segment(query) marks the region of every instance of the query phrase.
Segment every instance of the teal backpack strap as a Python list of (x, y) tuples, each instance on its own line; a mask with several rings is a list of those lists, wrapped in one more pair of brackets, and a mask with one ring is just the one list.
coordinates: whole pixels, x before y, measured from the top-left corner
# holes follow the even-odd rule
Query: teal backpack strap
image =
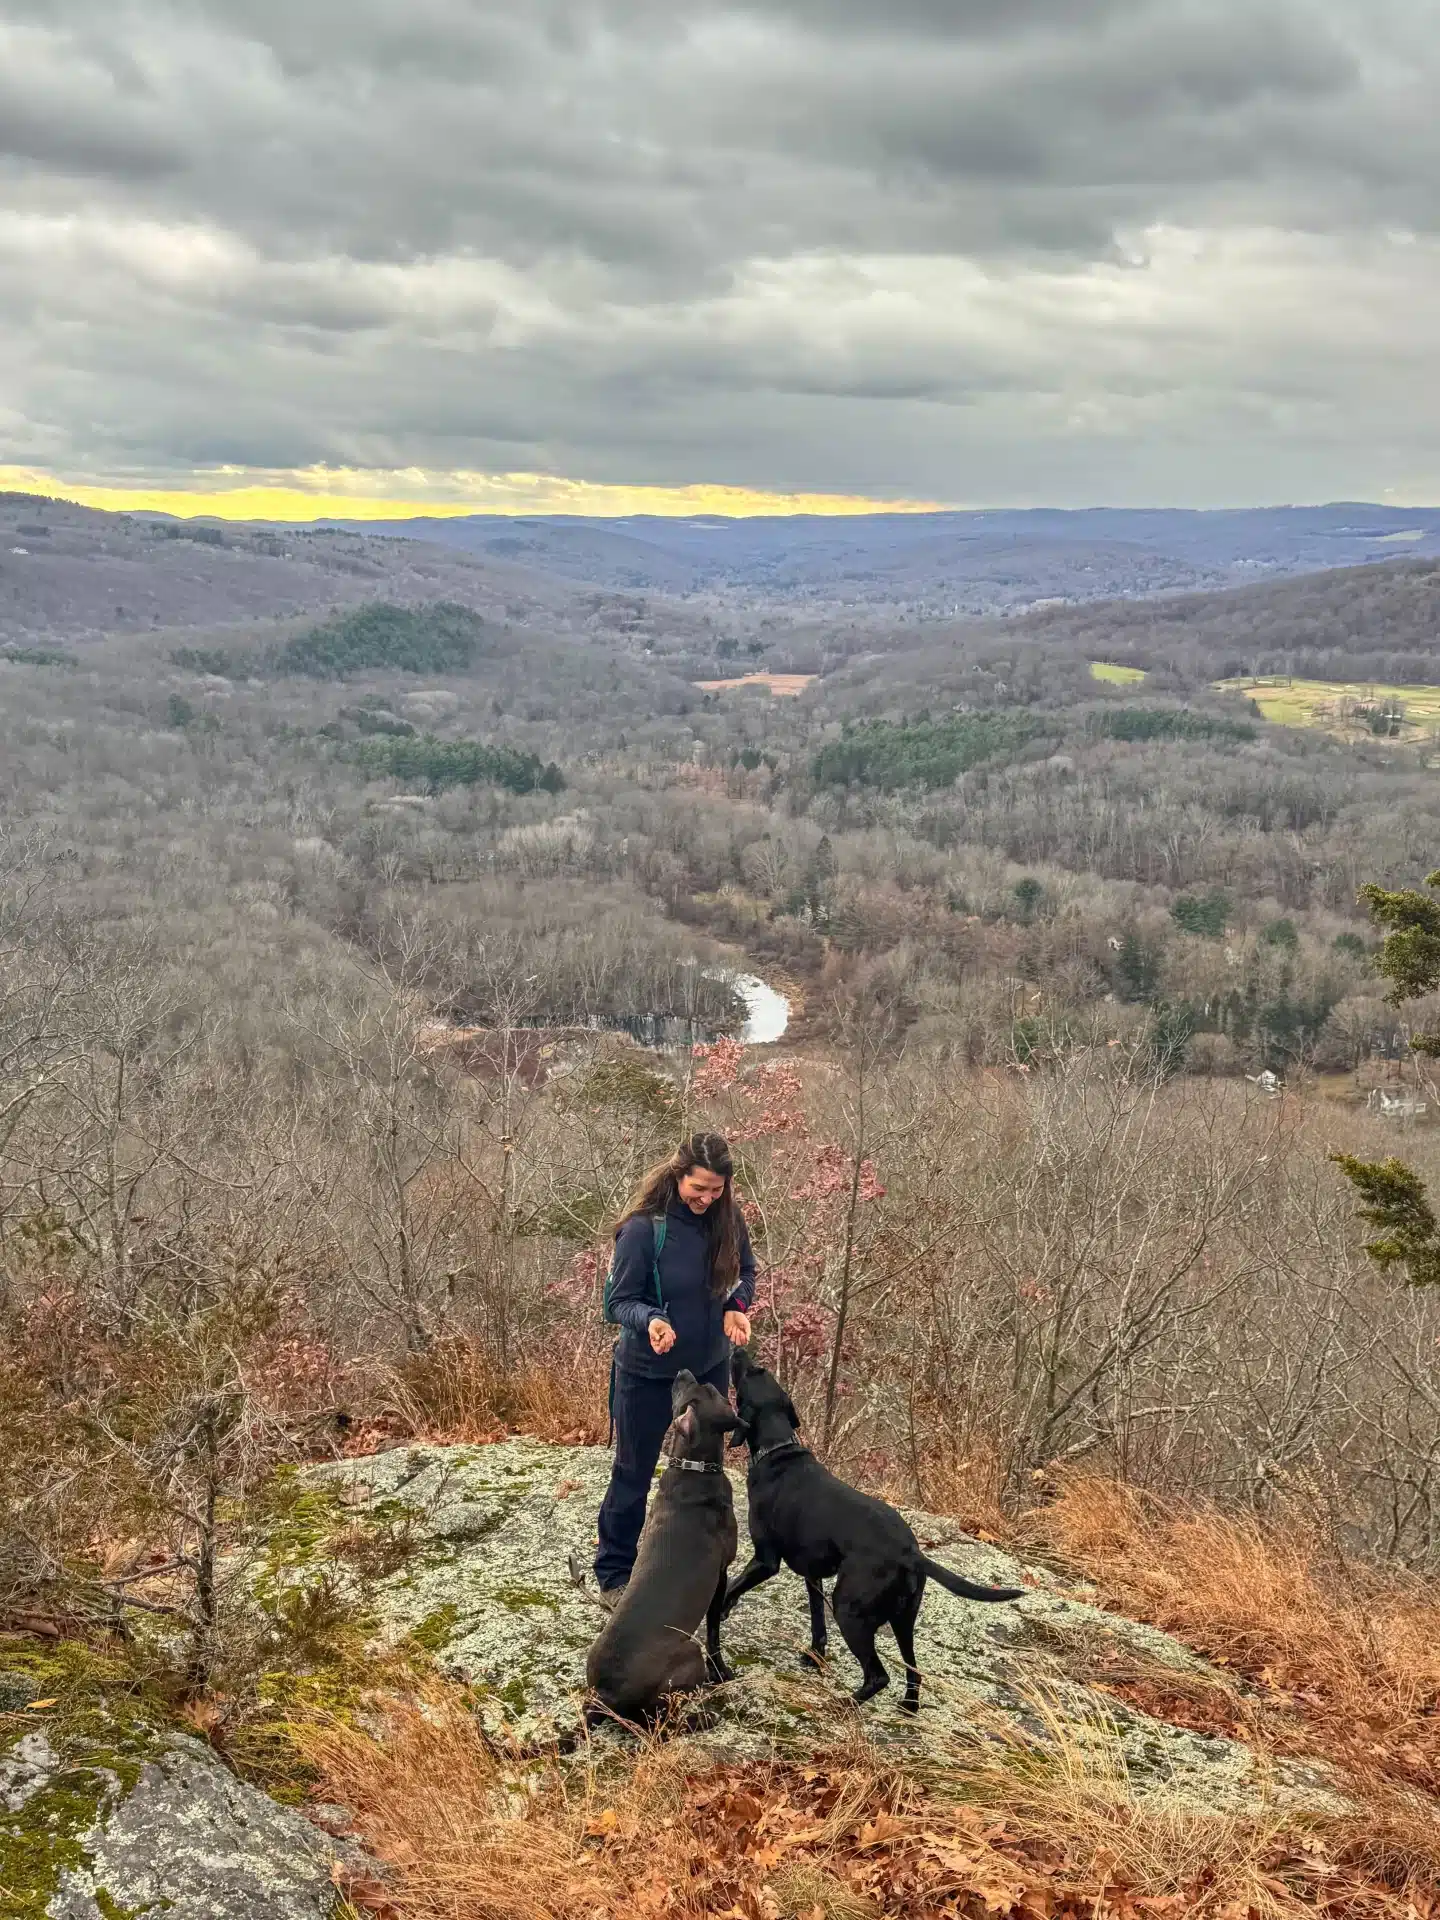
[[(666, 1311), (659, 1261), (666, 1240), (667, 1224), (665, 1215), (651, 1216), (653, 1245), (651, 1273), (655, 1304), (663, 1315)], [(606, 1324), (617, 1324), (614, 1317), (612, 1298), (614, 1282), (614, 1258), (613, 1254), (603, 1291), (602, 1316)]]
[(667, 1218), (663, 1214), (652, 1218), (653, 1251), (652, 1264), (652, 1276), (655, 1292), (655, 1301), (663, 1314), (666, 1310), (660, 1272), (660, 1256), (665, 1245), (667, 1230)]

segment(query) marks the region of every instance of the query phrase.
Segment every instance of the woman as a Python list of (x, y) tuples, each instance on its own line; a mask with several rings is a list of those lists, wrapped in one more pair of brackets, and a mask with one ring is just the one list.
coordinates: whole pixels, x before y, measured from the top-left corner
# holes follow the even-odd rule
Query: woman
[(687, 1369), (728, 1397), (730, 1350), (748, 1344), (755, 1272), (753, 1254), (733, 1186), (733, 1163), (727, 1142), (718, 1134), (697, 1134), (668, 1159), (643, 1177), (617, 1227), (609, 1293), (610, 1316), (621, 1326), (612, 1385), (615, 1455), (610, 1485), (601, 1508), (595, 1574), (602, 1596), (612, 1605), (630, 1577), (644, 1520), (648, 1493), (671, 1416), (671, 1386), (679, 1370)]

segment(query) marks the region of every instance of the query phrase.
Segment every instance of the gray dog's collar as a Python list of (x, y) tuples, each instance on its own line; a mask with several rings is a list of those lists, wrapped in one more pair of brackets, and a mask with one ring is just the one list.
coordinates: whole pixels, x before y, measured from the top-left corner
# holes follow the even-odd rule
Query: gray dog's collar
[(704, 1461), (685, 1458), (671, 1458), (670, 1465), (681, 1470), (716, 1475), (722, 1474), (724, 1470), (722, 1465)]

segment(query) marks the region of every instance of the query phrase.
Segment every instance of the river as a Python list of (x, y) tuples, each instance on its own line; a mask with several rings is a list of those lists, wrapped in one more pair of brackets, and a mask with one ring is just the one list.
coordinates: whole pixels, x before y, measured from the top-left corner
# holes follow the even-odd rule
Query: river
[(744, 1045), (771, 1044), (783, 1037), (789, 1024), (790, 1004), (787, 998), (757, 976), (742, 974), (732, 976), (732, 984), (745, 1006), (746, 1019), (739, 1036)]
[[(643, 1048), (661, 1051), (686, 1051), (698, 1041), (714, 1040), (716, 1034), (680, 1016), (655, 1014), (631, 1016), (580, 1015), (551, 1009), (534, 1014), (518, 1023), (525, 1028), (557, 1032), (567, 1031), (624, 1032)], [(758, 976), (716, 969), (707, 971), (707, 978), (730, 985), (743, 1005), (745, 1018), (736, 1037), (745, 1045), (764, 1045), (779, 1041), (788, 1029), (791, 1007), (789, 999)], [(482, 1031), (479, 1026), (464, 1031)]]

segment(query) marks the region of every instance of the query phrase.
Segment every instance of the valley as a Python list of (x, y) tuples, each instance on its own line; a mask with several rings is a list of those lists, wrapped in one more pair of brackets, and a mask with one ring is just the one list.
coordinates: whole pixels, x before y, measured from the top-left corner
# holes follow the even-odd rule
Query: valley
[[(499, 1762), (482, 1729), (539, 1740), (531, 1704), (574, 1695), (588, 1616), (558, 1553), (592, 1536), (612, 1343), (600, 1309), (616, 1222), (641, 1176), (698, 1129), (726, 1136), (760, 1269), (755, 1339), (791, 1392), (806, 1441), (849, 1479), (910, 1506), (933, 1538), (1034, 1569), (1013, 1643), (958, 1658), (941, 1604), (927, 1602), (923, 1657), (981, 1702), (929, 1730), (945, 1743), (983, 1707), (1003, 1744), (1028, 1724), (1019, 1693), (1054, 1673), (1037, 1779), (1100, 1697), (1168, 1782), (1291, 1778), (1331, 1849), (1330, 1884), (1392, 1920), (1389, 1885), (1344, 1824), (1350, 1795), (1384, 1826), (1401, 1886), (1432, 1873), (1433, 1728), (1412, 1679), (1435, 1636), (1423, 1585), (1440, 1562), (1437, 1296), (1372, 1256), (1353, 1177), (1407, 1178), (1404, 1257), (1420, 1265), (1440, 1155), (1434, 1058), (1411, 1047), (1436, 997), (1393, 998), (1363, 887), (1422, 886), (1440, 838), (1429, 701), (1440, 678), (1440, 564), (1421, 555), (1183, 594), (1140, 567), (1139, 596), (931, 617), (911, 594), (795, 589), (816, 554), (762, 530), (772, 578), (618, 586), (608, 540), (519, 527), (512, 552), (400, 536), (224, 526), (215, 538), (13, 500), (15, 553), (0, 556), (0, 1462), (0, 1634), (21, 1738), (53, 1707), (53, 1767), (91, 1779), (93, 1714), (127, 1701), (136, 1765), (175, 1769), (283, 1846), (301, 1885), (332, 1873), (274, 1802), (358, 1805), (368, 1845), (413, 1846), (443, 1781), (476, 1809), (454, 1869), (503, 1844), (527, 1885), (541, 1825), (496, 1816)], [(714, 1746), (661, 1745), (661, 1806), (688, 1805), (700, 1764), (730, 1784), (793, 1764), (798, 1793), (831, 1776), (834, 1680), (785, 1678), (794, 1594), (732, 1640), (749, 1663)], [(594, 1878), (584, 1759), (544, 1748), (518, 1758), (545, 1818)], [(845, 1789), (940, 1819), (886, 1703)], [(1048, 1902), (1079, 1817), (1066, 1810), (1004, 1856)], [(1266, 1816), (1266, 1884), (1311, 1889), (1291, 1827)], [(1078, 1580), (1131, 1624), (1117, 1637), (1040, 1589)], [(650, 1774), (604, 1758), (607, 1800), (649, 1819)], [(471, 1611), (431, 1524), (484, 1534), (463, 1578), (486, 1595)], [(131, 1808), (129, 1759), (92, 1780), (95, 1806)], [(405, 1593), (392, 1639), (377, 1644), (363, 1607)], [(730, 1887), (779, 1883), (717, 1842)], [(1205, 1871), (1233, 1873), (1203, 1805)], [(535, 1569), (505, 1559), (511, 1538), (551, 1556)], [(386, 1473), (424, 1506), (364, 1491)], [(1126, 1833), (1150, 1817), (1129, 1775)], [(1398, 732), (1367, 721), (1401, 698)]]

